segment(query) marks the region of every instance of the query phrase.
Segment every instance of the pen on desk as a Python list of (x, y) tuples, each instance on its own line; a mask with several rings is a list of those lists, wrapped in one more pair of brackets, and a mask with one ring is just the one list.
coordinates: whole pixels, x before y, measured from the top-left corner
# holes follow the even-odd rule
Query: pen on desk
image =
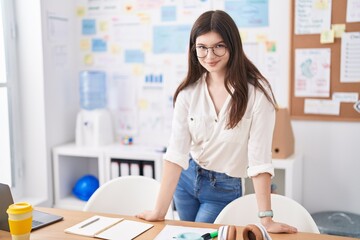
[(101, 218), (97, 218), (81, 226), (80, 228), (83, 228), (99, 220)]

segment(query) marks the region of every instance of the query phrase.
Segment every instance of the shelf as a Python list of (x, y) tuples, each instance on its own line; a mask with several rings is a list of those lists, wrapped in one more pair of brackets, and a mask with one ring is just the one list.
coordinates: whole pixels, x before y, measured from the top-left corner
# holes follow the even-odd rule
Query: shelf
[(86, 203), (86, 202), (79, 199), (74, 196), (70, 195), (69, 195), (62, 198), (54, 204), (55, 209), (56, 208), (65, 209), (78, 210), (82, 210), (84, 207)]
[(162, 160), (163, 153), (159, 150), (153, 147), (148, 146), (128, 145), (123, 145), (117, 144), (100, 147), (78, 147), (73, 143), (60, 146), (53, 149), (53, 153), (54, 187), (54, 206), (56, 207), (70, 209), (82, 210), (86, 202), (78, 199), (72, 194), (72, 189), (78, 179), (85, 175), (90, 174), (96, 176), (99, 180), (100, 186), (111, 179), (111, 170), (110, 168), (112, 160), (116, 159), (119, 160), (123, 159), (127, 161), (141, 161), (145, 163), (148, 161), (152, 163), (155, 179), (160, 180), (161, 176)]
[(85, 202), (78, 199), (72, 195), (72, 190), (79, 178), (83, 177), (85, 175), (90, 174), (98, 178), (100, 186), (105, 182), (103, 154), (101, 150), (92, 148), (76, 147), (74, 143), (67, 145), (61, 146), (53, 149), (54, 187), (54, 206), (62, 208), (81, 210), (85, 204)]

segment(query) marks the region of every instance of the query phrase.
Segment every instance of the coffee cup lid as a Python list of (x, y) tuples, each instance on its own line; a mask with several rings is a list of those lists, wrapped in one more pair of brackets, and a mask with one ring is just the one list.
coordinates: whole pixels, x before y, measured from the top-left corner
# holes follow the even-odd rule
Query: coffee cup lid
[(18, 202), (20, 203), (15, 203), (9, 206), (7, 210), (7, 213), (10, 214), (21, 214), (25, 213), (30, 212), (33, 210), (32, 205), (26, 202)]

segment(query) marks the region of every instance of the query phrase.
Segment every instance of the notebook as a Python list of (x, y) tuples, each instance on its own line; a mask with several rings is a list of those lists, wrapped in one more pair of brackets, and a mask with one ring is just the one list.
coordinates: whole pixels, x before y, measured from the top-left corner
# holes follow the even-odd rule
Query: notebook
[(144, 232), (153, 227), (153, 225), (151, 224), (138, 221), (126, 220), (122, 218), (116, 218), (96, 215), (64, 230), (64, 232), (78, 235), (91, 237), (105, 239), (114, 239), (129, 240), (133, 239)]
[[(8, 215), (6, 212), (8, 206), (14, 203), (12, 195), (9, 186), (5, 184), (0, 183), (0, 230), (10, 231), (9, 230), (8, 219)], [(48, 225), (59, 221), (63, 219), (63, 217), (61, 216), (56, 215), (36, 210), (33, 210), (32, 230), (35, 230)]]

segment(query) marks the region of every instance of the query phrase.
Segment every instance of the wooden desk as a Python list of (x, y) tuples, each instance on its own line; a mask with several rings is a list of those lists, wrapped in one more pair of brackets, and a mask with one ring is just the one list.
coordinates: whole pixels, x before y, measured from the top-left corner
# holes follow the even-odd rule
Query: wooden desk
[[(94, 215), (94, 213), (50, 208), (35, 208), (37, 209), (46, 212), (63, 216), (64, 220), (62, 221), (37, 230), (31, 233), (31, 240), (40, 240), (49, 239), (53, 240), (76, 239), (82, 240), (89, 239), (93, 240), (96, 238), (91, 238), (64, 233), (64, 228), (65, 229), (78, 223)], [(155, 226), (137, 237), (136, 240), (153, 240), (166, 224), (181, 226), (213, 228), (217, 228), (222, 225), (188, 222), (172, 220), (168, 220), (160, 222), (151, 222)], [(271, 234), (272, 240), (343, 240), (354, 240), (354, 238), (343, 237), (306, 233), (299, 233), (295, 234)], [(0, 231), (0, 240), (11, 240), (10, 233), (2, 231)], [(135, 217), (121, 215), (119, 216), (130, 220), (143, 221)], [(243, 227), (237, 227), (238, 232), (237, 239), (243, 239), (241, 235)], [(120, 215), (108, 214), (101, 214), (100, 215), (116, 217)]]

